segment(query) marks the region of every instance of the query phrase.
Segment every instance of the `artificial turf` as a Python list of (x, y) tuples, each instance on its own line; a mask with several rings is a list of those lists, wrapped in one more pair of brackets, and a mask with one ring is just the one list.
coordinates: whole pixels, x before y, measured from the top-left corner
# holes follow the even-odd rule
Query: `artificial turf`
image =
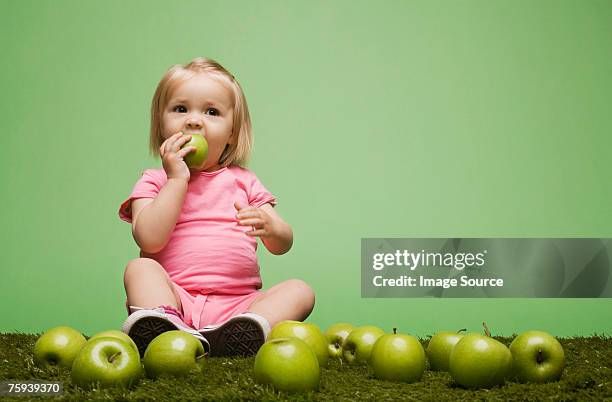
[[(38, 335), (12, 333), (0, 335), (0, 382), (8, 380), (39, 380), (63, 382), (63, 395), (53, 398), (65, 400), (110, 400), (129, 401), (133, 400), (176, 401), (198, 400), (215, 401), (233, 400), (300, 401), (395, 401), (399, 400), (420, 401), (455, 401), (459, 400), (514, 401), (596, 401), (605, 400), (612, 401), (612, 338), (605, 336), (580, 337), (559, 339), (566, 353), (566, 368), (560, 381), (547, 384), (521, 384), (509, 381), (503, 386), (485, 390), (466, 390), (454, 385), (450, 374), (426, 370), (421, 381), (413, 384), (394, 383), (376, 380), (367, 366), (349, 366), (338, 361), (331, 361), (327, 368), (322, 369), (319, 391), (301, 394), (286, 394), (255, 383), (253, 377), (253, 358), (208, 358), (204, 375), (193, 375), (186, 378), (163, 378), (156, 380), (143, 379), (131, 390), (113, 389), (101, 389), (85, 390), (71, 384), (69, 371), (45, 371), (33, 365), (32, 350)], [(41, 397), (21, 396), (5, 400), (51, 399), (51, 397)], [(513, 338), (495, 337), (508, 346)], [(424, 348), (428, 340), (422, 340)]]

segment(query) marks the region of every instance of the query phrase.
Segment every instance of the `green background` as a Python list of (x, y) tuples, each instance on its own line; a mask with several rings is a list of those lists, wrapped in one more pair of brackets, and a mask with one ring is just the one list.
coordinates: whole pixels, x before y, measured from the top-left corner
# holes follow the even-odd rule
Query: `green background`
[(560, 336), (612, 333), (612, 299), (360, 299), (360, 238), (365, 237), (612, 237), (611, 137), (612, 65), (612, 2), (608, 1), (271, 1), (0, 1), (2, 145), (0, 151), (2, 245), (0, 291), (3, 308), (0, 330), (32, 332), (67, 324), (88, 333), (120, 326), (125, 317), (122, 275), (126, 263), (139, 254), (128, 225), (117, 218), (117, 211), (143, 169), (161, 165), (147, 153), (150, 99), (160, 78), (169, 67), (203, 55), (218, 60), (235, 75), (245, 90), (254, 123), (255, 147), (250, 167), (278, 198), (278, 211), (294, 227), (295, 247), (285, 256), (271, 256), (261, 245), (258, 251), (265, 288), (288, 278), (303, 278), (317, 294), (316, 308), (309, 319), (324, 328), (337, 321), (376, 325), (424, 336), (438, 331), (465, 327), (476, 332), (484, 319), (496, 335), (538, 328)]

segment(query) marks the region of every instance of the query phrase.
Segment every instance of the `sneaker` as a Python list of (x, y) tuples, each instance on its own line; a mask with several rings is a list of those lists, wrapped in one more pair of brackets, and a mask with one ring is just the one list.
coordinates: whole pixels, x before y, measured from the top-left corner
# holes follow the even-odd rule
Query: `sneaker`
[(204, 347), (205, 353), (209, 354), (210, 346), (207, 340), (197, 331), (186, 326), (179, 318), (172, 314), (166, 314), (164, 308), (158, 308), (154, 309), (140, 309), (128, 316), (122, 327), (122, 331), (132, 338), (138, 348), (141, 357), (143, 357), (146, 349), (150, 342), (156, 337), (162, 333), (173, 330), (180, 330), (191, 334), (201, 341)]
[(254, 313), (243, 313), (231, 318), (223, 323), (214, 325), (207, 326), (199, 330), (200, 334), (210, 343), (210, 356), (251, 356), (255, 354), (263, 344), (270, 331), (270, 326), (266, 319), (259, 315)]

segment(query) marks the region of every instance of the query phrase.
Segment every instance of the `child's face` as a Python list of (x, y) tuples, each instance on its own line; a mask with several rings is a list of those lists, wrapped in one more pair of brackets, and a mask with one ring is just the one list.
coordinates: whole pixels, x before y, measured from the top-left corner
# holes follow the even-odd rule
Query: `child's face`
[(162, 123), (164, 140), (180, 131), (186, 134), (203, 134), (208, 143), (208, 157), (203, 167), (196, 170), (213, 171), (219, 168), (219, 159), (227, 144), (233, 141), (232, 135), (233, 117), (233, 98), (230, 90), (216, 79), (205, 73), (200, 73), (176, 86), (163, 112)]

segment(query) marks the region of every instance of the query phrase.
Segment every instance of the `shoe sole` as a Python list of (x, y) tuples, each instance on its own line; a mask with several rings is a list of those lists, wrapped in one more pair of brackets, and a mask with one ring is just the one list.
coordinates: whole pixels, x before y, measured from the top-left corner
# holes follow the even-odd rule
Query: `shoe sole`
[(130, 329), (128, 334), (136, 344), (141, 357), (143, 357), (147, 347), (152, 340), (159, 335), (165, 332), (175, 330), (178, 328), (166, 319), (155, 317), (144, 317), (134, 323)]
[(207, 339), (211, 347), (210, 356), (250, 356), (255, 355), (264, 342), (264, 333), (262, 329), (256, 322), (251, 319), (245, 318), (235, 318), (228, 321), (217, 328), (206, 332), (200, 332), (201, 335)]

